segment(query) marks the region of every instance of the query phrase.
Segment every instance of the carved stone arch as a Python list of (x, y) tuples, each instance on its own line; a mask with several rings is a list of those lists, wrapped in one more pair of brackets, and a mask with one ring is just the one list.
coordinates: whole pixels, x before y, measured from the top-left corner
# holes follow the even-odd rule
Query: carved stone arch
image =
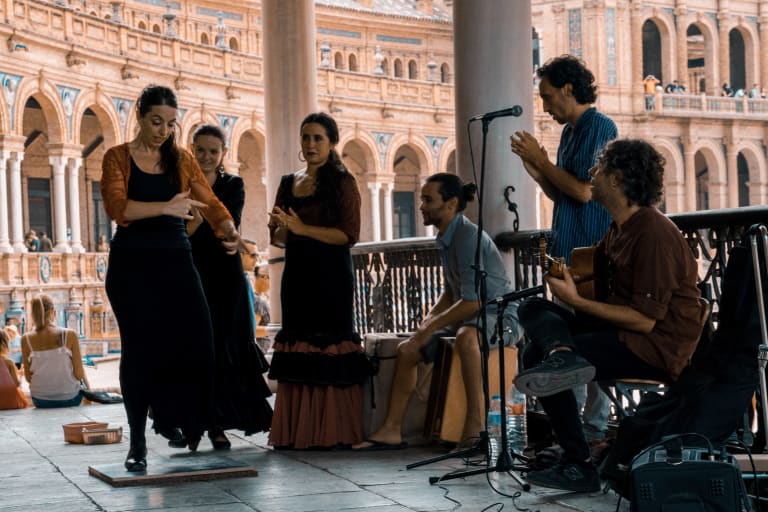
[[(405, 134), (395, 134), (391, 140), (388, 147), (385, 161), (385, 165), (389, 166), (393, 164), (398, 150), (403, 146), (407, 146), (413, 149), (418, 161), (420, 171), (420, 175), (423, 179), (434, 173), (434, 165), (432, 155), (432, 151), (423, 137), (410, 137)], [(389, 172), (386, 168), (383, 172)], [(395, 172), (393, 167), (392, 172)]]
[(685, 165), (683, 156), (678, 143), (672, 138), (653, 138), (650, 142), (665, 159), (664, 176), (664, 195), (663, 199), (665, 213), (676, 213), (686, 210), (685, 199)]
[[(686, 25), (686, 33), (691, 25), (695, 26), (701, 33), (704, 39), (704, 50), (706, 93), (709, 95), (719, 95), (721, 85), (723, 78), (719, 74), (720, 61), (719, 54), (719, 33), (715, 21), (710, 17), (703, 13), (698, 13), (694, 19)], [(698, 91), (698, 86), (694, 87), (690, 84), (690, 91)]]
[(220, 125), (219, 121), (214, 112), (207, 108), (188, 109), (181, 121), (180, 126), (180, 132), (176, 142), (188, 150), (191, 147), (193, 131), (196, 127), (202, 124), (207, 124)]
[(455, 137), (449, 137), (444, 143), (440, 151), (438, 159), (438, 166), (435, 172), (452, 172), (447, 169), (451, 155), (456, 149), (456, 141)]
[(237, 156), (239, 152), (241, 140), (244, 134), (251, 133), (257, 141), (264, 140), (265, 126), (262, 118), (255, 121), (251, 118), (239, 117), (232, 129), (230, 137), (230, 146), (227, 157), (234, 164), (238, 164)]
[(20, 134), (22, 130), (25, 106), (28, 100), (32, 97), (40, 104), (48, 131), (47, 135), (49, 143), (69, 143), (66, 126), (66, 115), (56, 87), (52, 82), (40, 77), (26, 77), (21, 80), (16, 94), (15, 119), (15, 125)]
[(768, 180), (768, 168), (762, 147), (762, 144), (758, 141), (745, 141), (736, 147), (737, 152), (742, 154), (746, 160), (749, 168), (749, 181), (755, 183), (766, 183)]
[(104, 141), (104, 146), (108, 148), (124, 142), (120, 118), (113, 103), (110, 98), (99, 89), (89, 89), (81, 91), (78, 96), (73, 107), (72, 124), (73, 142), (77, 144), (83, 144), (85, 141), (80, 141), (82, 120), (87, 108), (94, 112), (102, 126)]
[(368, 132), (364, 131), (342, 130), (339, 142), (336, 149), (343, 152), (346, 145), (351, 142), (355, 143), (363, 149), (367, 167), (364, 174), (367, 176), (378, 176), (381, 172), (381, 167), (376, 142), (372, 135)]
[(676, 40), (676, 35), (675, 23), (672, 15), (662, 10), (654, 9), (646, 18), (642, 20), (641, 26), (644, 26), (646, 22), (650, 21), (655, 25), (659, 32), (661, 43), (661, 68), (662, 76), (657, 78), (663, 80), (665, 84), (679, 78), (676, 75), (677, 63)]
[(658, 137), (650, 141), (653, 146), (661, 153), (665, 160), (664, 179), (665, 183), (669, 182), (676, 183), (684, 183), (685, 177), (684, 158), (678, 143), (675, 139)]
[(731, 27), (731, 30), (736, 30), (741, 34), (744, 45), (744, 66), (746, 78), (745, 91), (748, 92), (753, 84), (757, 83), (759, 87), (760, 51), (760, 42), (758, 30), (754, 23), (748, 19), (741, 17), (738, 23)]
[(696, 143), (694, 153), (700, 152), (705, 159), (710, 173), (710, 183), (714, 182), (723, 183), (727, 182), (727, 165), (722, 146), (718, 140), (704, 139)]

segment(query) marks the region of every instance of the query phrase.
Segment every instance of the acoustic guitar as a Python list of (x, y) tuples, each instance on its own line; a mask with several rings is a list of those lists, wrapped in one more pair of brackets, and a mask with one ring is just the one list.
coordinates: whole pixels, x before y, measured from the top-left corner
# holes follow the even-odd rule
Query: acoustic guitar
[[(579, 295), (588, 299), (595, 300), (597, 296), (597, 288), (595, 278), (595, 257), (596, 253), (595, 246), (574, 248), (571, 253), (571, 264), (568, 268), (576, 285)], [(553, 257), (546, 253), (546, 239), (542, 236), (539, 241), (540, 260), (541, 268), (554, 277), (563, 279), (563, 269), (566, 268), (564, 258), (560, 257)]]

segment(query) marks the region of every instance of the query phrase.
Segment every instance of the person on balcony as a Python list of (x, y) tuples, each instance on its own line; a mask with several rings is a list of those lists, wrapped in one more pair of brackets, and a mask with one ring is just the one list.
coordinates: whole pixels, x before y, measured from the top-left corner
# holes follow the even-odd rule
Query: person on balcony
[(24, 244), (28, 251), (29, 252), (39, 252), (40, 242), (34, 230), (30, 230), (25, 234)]
[(204, 217), (218, 235), (227, 251), (233, 254), (244, 249), (231, 215), (217, 198), (192, 155), (176, 145), (175, 138), (178, 116), (176, 95), (167, 87), (151, 85), (143, 89), (136, 104), (137, 134), (132, 141), (112, 147), (105, 153), (102, 164), (101, 190), (106, 213), (118, 226), (111, 243), (105, 288), (119, 327), (122, 349), (120, 368), (120, 380), (130, 432), (130, 448), (124, 465), (129, 472), (143, 471), (147, 468), (145, 430), (147, 416), (151, 406), (155, 431), (168, 438), (172, 446), (196, 449), (202, 435), (213, 421), (215, 360), (210, 315), (199, 275), (194, 264), (184, 221), (193, 220), (192, 208), (204, 208)]
[(353, 308), (354, 279), (350, 249), (358, 240), (360, 227), (360, 197), (355, 179), (342, 162), (335, 148), (339, 141), (339, 131), (335, 119), (324, 113), (312, 113), (303, 119), (300, 130), (300, 158), (307, 163), (305, 168), (282, 177), (269, 222), (271, 243), (285, 247), (285, 262), (281, 285), (282, 327), (276, 336), (269, 377), (278, 382), (273, 420), (269, 443), (277, 449), (328, 449), (348, 446), (362, 441), (362, 383), (370, 376), (372, 368), (363, 351), (359, 335), (354, 331)]
[[(612, 120), (592, 107), (598, 95), (594, 76), (584, 63), (575, 57), (567, 55), (553, 59), (536, 71), (542, 78), (539, 90), (545, 112), (549, 113), (558, 123), (565, 124), (558, 149), (556, 163), (552, 163), (542, 145), (530, 133), (523, 131), (516, 132), (511, 138), (512, 151), (520, 157), (526, 170), (554, 203), (550, 255), (562, 258), (568, 265), (573, 248), (590, 246), (600, 240), (607, 230), (612, 219), (606, 209), (592, 198), (589, 171), (595, 164), (604, 146), (618, 135), (617, 127)], [(597, 445), (606, 437), (610, 401), (595, 383), (578, 390), (578, 400), (584, 409), (584, 423), (589, 440)], [(648, 75), (654, 85), (651, 91), (654, 95), (659, 82), (653, 75)]]
[(722, 96), (729, 97), (733, 97), (734, 95), (734, 91), (730, 85), (729, 86), (728, 82), (724, 82), (722, 86)]
[[(437, 227), (438, 233), (436, 243), (441, 256), (445, 288), (435, 304), (412, 336), (399, 344), (392, 388), (386, 417), (382, 426), (365, 441), (352, 448), (360, 451), (405, 448), (401, 429), (408, 402), (417, 385), (417, 365), (421, 362), (429, 363), (434, 361), (440, 336), (455, 336), (454, 349), (459, 355), (467, 406), (459, 448), (470, 448), (477, 445), (485, 425), (485, 409), (481, 369), (480, 332), (477, 325), (482, 303), (476, 285), (474, 262), (479, 228), (462, 214), (468, 201), (473, 200), (477, 187), (472, 183), (465, 185), (458, 176), (447, 173), (439, 173), (428, 177), (421, 190), (421, 209), (424, 225)], [(513, 290), (498, 249), (486, 232), (481, 235), (481, 265), (486, 274), (487, 298), (501, 297)], [(504, 310), (504, 328), (509, 334), (505, 341), (507, 345), (513, 345), (519, 340), (521, 332), (517, 318), (517, 304), (512, 302)], [(486, 340), (495, 347), (501, 346), (493, 335), (496, 329), (497, 305), (486, 307)]]
[(657, 91), (660, 86), (661, 82), (655, 76), (651, 74), (646, 76), (643, 81), (643, 84), (645, 95), (646, 110), (650, 111), (654, 110), (655, 106), (655, 100)]
[(518, 311), (520, 320), (530, 341), (523, 356), (525, 370), (518, 373), (514, 384), (525, 394), (537, 397), (548, 415), (564, 454), (559, 464), (550, 469), (528, 472), (528, 481), (539, 486), (575, 491), (591, 492), (600, 490), (600, 482), (583, 432), (573, 388), (595, 380), (632, 378), (674, 381), (687, 364), (699, 340), (703, 307), (697, 285), (697, 264), (689, 247), (676, 225), (655, 207), (663, 198), (664, 158), (645, 141), (624, 139), (610, 142), (591, 172), (593, 197), (609, 211), (613, 221), (606, 235), (596, 246), (595, 261), (605, 262), (596, 268), (597, 293), (594, 299), (579, 294), (572, 275), (566, 268), (562, 280), (547, 274), (546, 281), (553, 294), (572, 308), (573, 312), (541, 298), (531, 298), (521, 304)]
[[(192, 208), (194, 219), (187, 221), (187, 230), (192, 248), (193, 260), (198, 271), (208, 305), (212, 324), (216, 366), (215, 393), (215, 415), (208, 430), (208, 436), (215, 450), (230, 449), (231, 443), (224, 433), (229, 429), (240, 429), (247, 435), (269, 430), (272, 418), (272, 409), (267, 400), (271, 393), (262, 375), (268, 370), (268, 364), (261, 351), (254, 343), (254, 322), (251, 317), (252, 311), (251, 291), (244, 272), (241, 255), (229, 254), (209, 224), (205, 223), (200, 209)], [(205, 123), (194, 132), (192, 140), (193, 154), (213, 192), (229, 211), (238, 229), (246, 196), (242, 177), (226, 173), (223, 163), (227, 150), (225, 134), (220, 127)], [(256, 249), (248, 247), (244, 240), (244, 244), (252, 254)]]
[(44, 253), (53, 252), (53, 247), (52, 242), (48, 236), (46, 232), (43, 231), (39, 233), (39, 246), (38, 251)]

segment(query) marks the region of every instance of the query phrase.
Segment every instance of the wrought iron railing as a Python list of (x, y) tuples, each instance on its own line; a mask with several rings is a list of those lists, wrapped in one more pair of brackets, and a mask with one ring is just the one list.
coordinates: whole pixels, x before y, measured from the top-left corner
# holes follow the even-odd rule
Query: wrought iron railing
[[(433, 237), (357, 244), (353, 249), (353, 261), (356, 279), (355, 298), (355, 313), (356, 329), (362, 334), (373, 332), (402, 332), (413, 331), (437, 300), (442, 289), (442, 268)], [(768, 207), (751, 207), (714, 210), (669, 215), (670, 219), (679, 227), (699, 262), (699, 279), (703, 295), (710, 300), (716, 320), (721, 291), (720, 283), (728, 258), (728, 251), (739, 241), (750, 226), (757, 223), (768, 223)], [(541, 283), (540, 237), (550, 238), (548, 229), (500, 233), (495, 239), (497, 246), (512, 256), (513, 268), (509, 270), (515, 289), (524, 289)]]

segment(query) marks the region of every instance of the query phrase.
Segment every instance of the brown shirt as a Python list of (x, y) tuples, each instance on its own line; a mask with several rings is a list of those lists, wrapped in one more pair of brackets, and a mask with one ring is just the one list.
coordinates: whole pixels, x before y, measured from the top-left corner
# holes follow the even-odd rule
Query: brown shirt
[(701, 330), (700, 318), (703, 306), (699, 303), (700, 292), (697, 286), (697, 264), (690, 249), (675, 224), (655, 208), (643, 207), (619, 227), (613, 222), (608, 232), (597, 248), (607, 262), (599, 270), (607, 288), (606, 303), (626, 305), (655, 320), (655, 326), (650, 334), (620, 329), (619, 338), (634, 354), (654, 367), (666, 370), (672, 379), (676, 379), (688, 363), (697, 345)]
[[(126, 226), (131, 223), (123, 217), (128, 199), (127, 192), (131, 169), (129, 144), (125, 143), (111, 148), (105, 153), (102, 164), (102, 175), (100, 184), (105, 209), (109, 217), (121, 226)], [(191, 197), (209, 205), (202, 213), (213, 229), (218, 233), (219, 226), (224, 220), (232, 218), (225, 206), (218, 200), (193, 156), (183, 149), (180, 149), (179, 165), (180, 191), (191, 190)]]

